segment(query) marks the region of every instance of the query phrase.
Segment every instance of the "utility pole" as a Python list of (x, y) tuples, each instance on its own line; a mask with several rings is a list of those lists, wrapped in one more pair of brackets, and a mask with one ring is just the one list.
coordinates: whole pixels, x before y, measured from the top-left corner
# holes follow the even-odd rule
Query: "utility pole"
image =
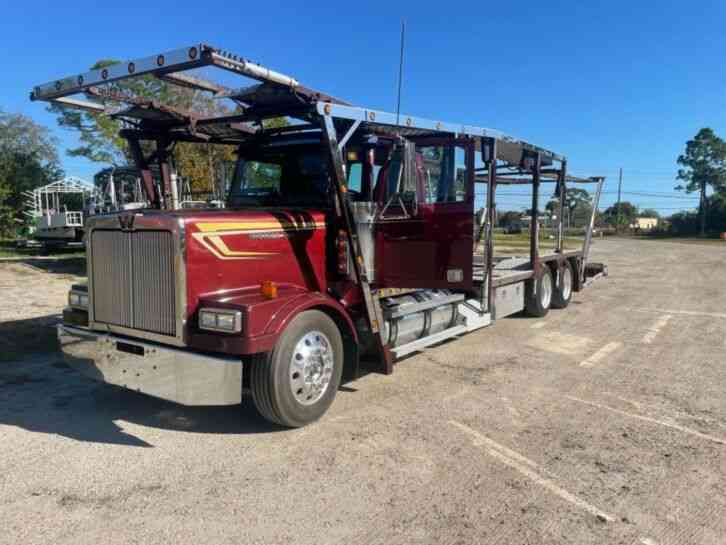
[(705, 181), (702, 181), (700, 189), (699, 206), (700, 232), (700, 236), (704, 237), (706, 230), (706, 207), (707, 203), (706, 198), (706, 185)]
[(618, 193), (616, 209), (616, 230), (621, 222), (621, 191), (622, 187), (623, 171), (622, 167), (620, 167), (619, 172)]

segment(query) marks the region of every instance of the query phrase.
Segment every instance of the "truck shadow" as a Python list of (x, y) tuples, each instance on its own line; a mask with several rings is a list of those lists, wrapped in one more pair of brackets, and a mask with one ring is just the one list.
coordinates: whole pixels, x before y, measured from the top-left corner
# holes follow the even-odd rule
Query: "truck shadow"
[(284, 430), (262, 419), (246, 399), (241, 406), (217, 407), (185, 407), (113, 386), (95, 382), (82, 376), (66, 365), (57, 353), (36, 354), (19, 361), (0, 361), (0, 425), (13, 426), (32, 432), (58, 435), (79, 441), (145, 447), (154, 447), (152, 443), (142, 437), (159, 435), (156, 431), (149, 433), (149, 428), (163, 432), (181, 432), (227, 434), (251, 434), (272, 433)]
[(86, 276), (86, 260), (85, 256), (52, 258), (45, 258), (29, 257), (18, 262), (26, 265), (46, 273), (63, 275), (82, 276)]
[(0, 322), (0, 370), (3, 369), (3, 362), (22, 360), (30, 354), (50, 352), (55, 352), (58, 346), (55, 326), (61, 319), (60, 315), (51, 314), (45, 316)]

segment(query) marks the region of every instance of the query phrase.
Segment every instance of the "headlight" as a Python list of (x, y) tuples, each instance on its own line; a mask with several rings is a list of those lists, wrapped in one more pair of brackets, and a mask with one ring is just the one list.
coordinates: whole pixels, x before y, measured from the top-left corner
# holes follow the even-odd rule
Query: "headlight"
[(228, 309), (210, 309), (208, 308), (199, 310), (199, 328), (201, 329), (233, 333), (241, 331), (241, 311)]
[(217, 317), (215, 313), (206, 311), (202, 311), (200, 314), (200, 327), (206, 329), (210, 328), (212, 329), (216, 327), (216, 319)]
[(89, 300), (87, 293), (75, 291), (69, 292), (68, 301), (70, 307), (79, 308), (84, 310), (88, 308)]

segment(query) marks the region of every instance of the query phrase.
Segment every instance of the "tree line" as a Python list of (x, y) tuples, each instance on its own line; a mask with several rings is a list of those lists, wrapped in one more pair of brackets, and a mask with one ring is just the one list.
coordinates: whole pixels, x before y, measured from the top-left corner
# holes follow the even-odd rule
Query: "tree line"
[[(657, 210), (650, 208), (640, 209), (633, 203), (625, 201), (610, 206), (598, 213), (597, 225), (623, 230), (635, 223), (637, 218), (655, 218), (663, 220), (658, 230), (675, 235), (705, 235), (726, 232), (726, 142), (710, 128), (702, 128), (693, 139), (687, 141), (684, 152), (676, 159), (679, 169), (676, 178), (677, 184), (674, 189), (689, 194), (696, 193), (699, 197), (698, 210), (677, 212), (663, 219)], [(590, 218), (592, 207), (592, 196), (584, 189), (568, 189), (564, 213), (566, 224), (582, 228)], [(505, 227), (532, 211), (501, 211), (498, 216), (499, 227)], [(554, 199), (547, 203), (545, 210), (548, 214), (555, 214), (559, 203)]]
[[(102, 113), (72, 109), (53, 103), (48, 109), (56, 115), (59, 126), (73, 130), (78, 134), (80, 145), (67, 150), (68, 156), (81, 157), (104, 166), (119, 167), (132, 165), (133, 161), (127, 141), (118, 134), (124, 126), (124, 121)], [(110, 84), (109, 95), (132, 96), (150, 100), (184, 111), (190, 111), (202, 116), (215, 116), (233, 113), (224, 102), (213, 98), (198, 90), (177, 86), (151, 76), (137, 78)], [(212, 193), (218, 185), (218, 176), (234, 158), (233, 146), (176, 142), (172, 154), (172, 158), (177, 173), (189, 182), (194, 192)], [(99, 70), (121, 61), (105, 59), (97, 62), (90, 70)], [(110, 108), (117, 103), (101, 96), (99, 101)]]
[[(65, 174), (59, 158), (58, 143), (49, 128), (39, 125), (25, 115), (7, 113), (0, 110), (0, 236), (7, 237), (17, 232), (23, 223), (24, 192), (57, 180)], [(699, 194), (699, 212), (679, 212), (667, 218), (669, 227), (674, 234), (690, 234), (726, 231), (726, 143), (711, 128), (702, 128), (685, 146), (685, 151), (676, 159), (679, 166), (676, 190)], [(124, 121), (96, 112), (80, 111), (53, 104), (47, 109), (55, 115), (59, 126), (73, 131), (78, 135), (79, 145), (65, 151), (70, 157), (81, 157), (99, 165), (99, 170), (133, 165), (126, 141), (118, 135)], [(178, 142), (172, 156), (176, 170), (194, 192), (210, 193), (218, 187), (220, 174), (229, 171), (229, 165), (234, 159), (234, 147)], [(164, 104), (210, 116), (234, 113), (225, 104), (193, 89), (181, 88), (152, 77), (142, 77), (135, 80), (111, 84), (113, 93), (152, 99)], [(573, 188), (568, 190), (563, 219), (571, 226), (583, 226), (589, 219), (592, 208), (592, 196), (585, 189)], [(657, 211), (650, 209), (640, 210), (632, 203), (625, 201), (607, 208), (599, 214), (599, 223), (616, 227), (628, 226), (638, 217), (658, 217)], [(521, 217), (523, 212), (501, 210), (498, 216), (500, 225)], [(559, 204), (553, 199), (545, 205), (545, 214), (554, 215)], [(100, 69), (119, 62), (115, 60), (100, 60), (91, 69)]]
[(27, 116), (7, 113), (0, 110), (0, 236), (6, 237), (12, 236), (21, 229), (24, 223), (23, 211), (25, 198), (23, 192), (45, 185), (62, 177), (64, 173), (60, 163), (57, 147), (58, 143), (48, 128), (37, 124)]
[[(58, 153), (58, 141), (49, 129), (20, 114), (11, 114), (0, 111), (0, 237), (13, 237), (21, 228), (25, 219), (23, 214), (24, 202), (23, 192), (56, 181), (65, 175)], [(119, 136), (119, 130), (125, 127), (123, 121), (102, 113), (76, 110), (52, 103), (47, 110), (55, 115), (59, 127), (73, 131), (78, 137), (79, 145), (66, 150), (67, 156), (83, 158), (100, 166), (96, 182), (100, 184), (108, 177), (102, 174), (106, 168), (133, 166), (133, 161), (126, 140)], [(230, 146), (177, 142), (171, 155), (175, 169), (193, 193), (213, 193), (218, 186), (222, 173), (228, 174), (230, 164), (234, 159), (234, 148)], [(206, 116), (215, 116), (233, 112), (223, 103), (192, 89), (179, 87), (150, 76), (145, 76), (133, 80), (109, 84), (111, 94), (152, 99), (160, 103)], [(93, 64), (91, 70), (102, 69), (121, 61), (105, 59)], [(105, 97), (93, 97), (106, 106), (118, 105)]]
[(703, 236), (710, 232), (726, 232), (726, 142), (710, 128), (702, 128), (693, 139), (687, 142), (684, 153), (678, 157), (677, 162), (680, 167), (677, 177), (680, 182), (676, 189), (691, 193), (697, 193), (699, 197), (699, 208), (697, 213), (686, 212), (675, 214), (671, 217), (671, 227), (679, 234), (693, 234), (698, 233)]

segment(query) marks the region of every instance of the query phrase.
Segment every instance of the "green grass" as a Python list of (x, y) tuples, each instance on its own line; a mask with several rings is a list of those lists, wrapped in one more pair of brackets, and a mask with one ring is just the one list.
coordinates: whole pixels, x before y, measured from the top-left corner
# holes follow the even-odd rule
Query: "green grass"
[(5, 258), (23, 258), (46, 257), (67, 258), (80, 257), (85, 255), (85, 251), (81, 248), (66, 248), (56, 249), (49, 251), (41, 247), (18, 248), (15, 241), (11, 240), (0, 240), (0, 259)]
[[(495, 234), (493, 239), (495, 246), (517, 246), (528, 247), (530, 243), (530, 238), (528, 233), (521, 233), (519, 234)], [(575, 248), (582, 245), (583, 238), (579, 237), (565, 237), (564, 244), (566, 248)], [(549, 247), (554, 247), (557, 239), (551, 239), (545, 236), (540, 236), (540, 247), (544, 248)]]
[[(495, 233), (493, 238), (495, 255), (508, 255), (512, 254), (523, 255), (529, 255), (530, 238), (528, 232), (523, 232), (518, 234), (513, 234)], [(539, 245), (541, 254), (553, 251), (556, 244), (556, 239), (551, 239), (544, 235), (541, 235)], [(564, 246), (565, 250), (576, 250), (582, 247), (583, 237), (565, 237), (564, 241)]]

